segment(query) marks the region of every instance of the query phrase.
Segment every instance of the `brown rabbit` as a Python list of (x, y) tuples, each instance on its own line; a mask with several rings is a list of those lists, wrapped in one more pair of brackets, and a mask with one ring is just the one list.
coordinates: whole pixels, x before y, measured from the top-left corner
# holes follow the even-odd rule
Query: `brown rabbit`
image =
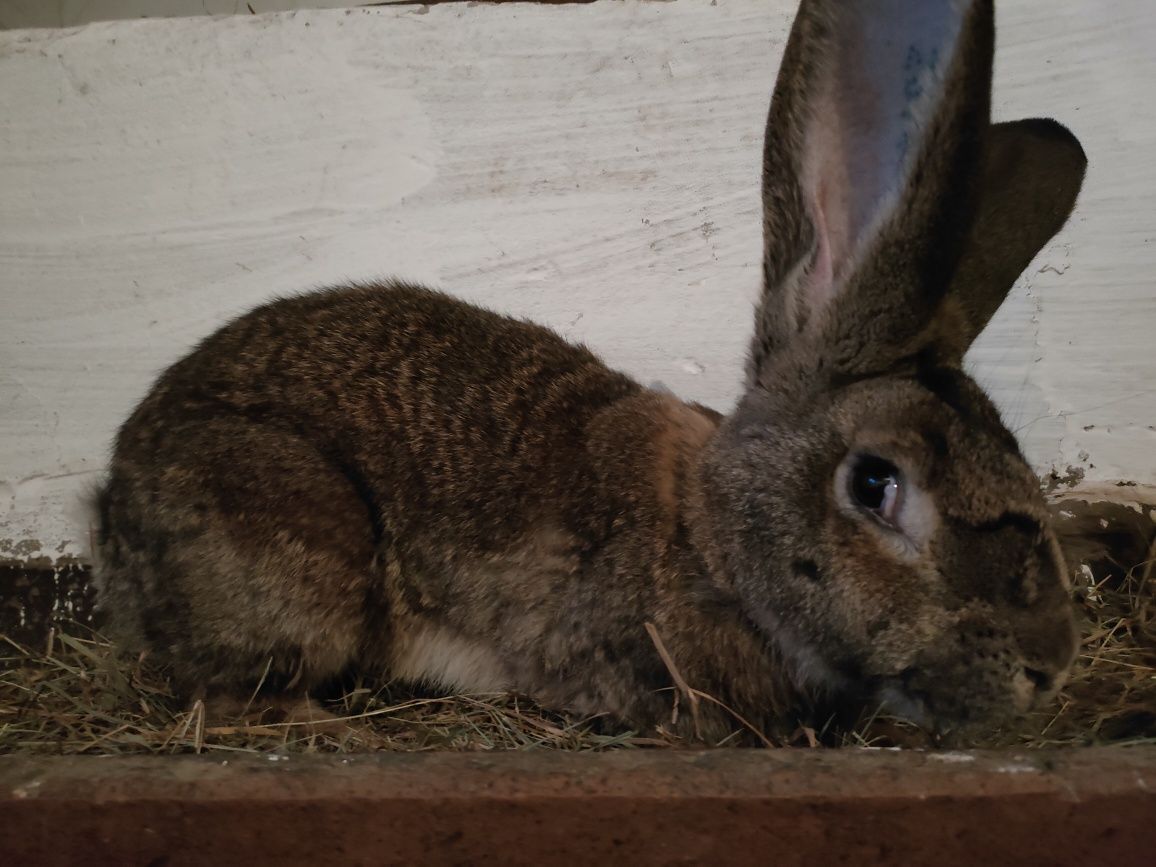
[[(281, 695), (316, 691), (351, 667), (464, 691), (517, 690), (548, 706), (646, 728), (670, 722), (672, 677), (645, 628), (651, 622), (686, 680), (761, 728), (771, 726), (823, 697), (884, 706), (939, 731), (984, 730), (1053, 696), (1077, 649), (1063, 564), (1036, 480), (991, 402), (961, 369), (963, 355), (1031, 259), (1065, 222), (1081, 185), (1086, 160), (1074, 136), (1050, 119), (989, 124), (993, 18), (990, 1), (803, 0), (786, 49), (769, 117), (764, 164), (765, 290), (756, 315), (744, 395), (727, 417), (646, 388), (545, 329), (401, 283), (338, 288), (274, 301), (225, 326), (164, 373), (118, 434), (108, 483), (99, 496), (101, 599), (117, 635), (171, 663), (178, 687), (188, 694), (245, 695), (260, 682)], [(711, 704), (698, 720), (708, 738), (725, 734), (733, 721)]]

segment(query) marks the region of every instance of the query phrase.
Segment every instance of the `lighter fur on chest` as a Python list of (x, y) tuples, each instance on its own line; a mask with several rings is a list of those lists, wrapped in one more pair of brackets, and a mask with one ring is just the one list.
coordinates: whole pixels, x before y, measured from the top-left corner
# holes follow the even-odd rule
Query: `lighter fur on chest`
[(479, 559), (448, 583), (455, 598), (448, 610), (458, 612), (457, 623), (431, 622), (422, 614), (407, 610), (404, 592), (394, 595), (394, 611), (407, 611), (395, 621), (395, 639), (389, 658), (389, 674), (395, 678), (463, 692), (501, 692), (518, 689), (520, 685), (507, 657), (503, 659), (501, 634), (479, 638), (474, 636), (490, 631), (478, 625), (505, 621), (507, 639), (514, 631), (523, 639), (532, 637), (543, 653), (547, 649), (557, 601), (566, 595), (566, 585), (578, 567), (571, 550), (574, 542), (568, 535), (552, 527), (542, 527), (526, 535), (517, 546), (508, 551)]
[(462, 637), (449, 628), (425, 625), (399, 639), (390, 662), (390, 674), (400, 680), (422, 683), (453, 691), (482, 693), (507, 691), (513, 687), (512, 680), (497, 653), (479, 642)]

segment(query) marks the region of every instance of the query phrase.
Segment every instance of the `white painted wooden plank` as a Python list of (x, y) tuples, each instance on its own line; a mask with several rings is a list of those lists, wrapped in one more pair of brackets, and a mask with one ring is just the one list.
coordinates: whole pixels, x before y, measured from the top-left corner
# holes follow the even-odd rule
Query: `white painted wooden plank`
[[(628, 1), (580, 6), (441, 6), (96, 24), (73, 31), (0, 32), (0, 518), (0, 556), (85, 554), (88, 523), (76, 500), (104, 464), (111, 435), (157, 372), (224, 320), (272, 295), (350, 279), (400, 274), (555, 326), (645, 381), (660, 379), (681, 395), (725, 409), (735, 397), (758, 279), (760, 142), (767, 101), (794, 6), (789, 0), (680, 0), (665, 4)], [(1039, 470), (1080, 466), (1092, 481), (1128, 479), (1155, 484), (1156, 353), (1148, 349), (1156, 312), (1150, 277), (1156, 125), (1146, 103), (1156, 72), (1147, 47), (1156, 39), (1156, 20), (1145, 1), (1018, 0), (1001, 6), (996, 106), (1001, 116), (1055, 115), (1074, 127), (1092, 157), (1089, 181), (1076, 218), (1029, 272), (970, 358), (977, 376), (992, 389)]]
[(999, 23), (994, 106), (999, 119), (1051, 113), (1075, 131), (1089, 155), (1088, 176), (1073, 220), (1021, 279), (1016, 294), (970, 356), (980, 380), (994, 389), (1003, 410), (1038, 467), (1085, 473), (1088, 482), (1129, 480), (1151, 485), (1156, 481), (1156, 193), (1156, 118), (1151, 93), (1156, 79), (1156, 8), (1149, 2), (1032, 2), (997, 2)]

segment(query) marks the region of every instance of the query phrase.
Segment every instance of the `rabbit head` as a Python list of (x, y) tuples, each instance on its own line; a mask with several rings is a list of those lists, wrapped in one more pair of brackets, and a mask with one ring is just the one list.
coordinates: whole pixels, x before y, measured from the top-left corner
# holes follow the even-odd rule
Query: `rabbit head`
[(788, 41), (769, 115), (764, 160), (764, 291), (757, 310), (745, 393), (706, 451), (701, 465), (703, 537), (716, 573), (734, 588), (749, 618), (779, 646), (801, 688), (872, 698), (897, 713), (942, 731), (987, 727), (1050, 698), (1063, 682), (1076, 650), (1066, 571), (1036, 478), (990, 400), (962, 368), (963, 354), (1005, 298), (1017, 276), (1067, 220), (1084, 176), (1085, 158), (1076, 138), (1053, 120), (989, 123), (994, 18), (990, 2), (958, 0), (830, 2), (804, 0)]

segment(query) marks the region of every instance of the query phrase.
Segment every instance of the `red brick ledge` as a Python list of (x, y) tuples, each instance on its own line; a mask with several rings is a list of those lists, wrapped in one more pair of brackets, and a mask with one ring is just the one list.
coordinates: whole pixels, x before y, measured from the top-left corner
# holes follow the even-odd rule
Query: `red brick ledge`
[(98, 864), (136, 865), (267, 864), (711, 864), (1074, 864), (1151, 865), (1156, 851), (1156, 746), (1044, 752), (928, 753), (860, 750), (722, 750), (707, 752), (384, 754), (338, 757), (0, 758), (0, 863), (9, 865)]

